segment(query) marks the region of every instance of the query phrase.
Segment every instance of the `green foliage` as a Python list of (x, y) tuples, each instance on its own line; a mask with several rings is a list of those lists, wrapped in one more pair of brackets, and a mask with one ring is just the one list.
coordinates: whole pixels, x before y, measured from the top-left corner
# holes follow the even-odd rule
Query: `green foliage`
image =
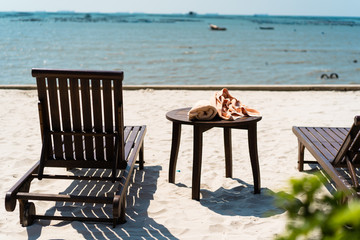
[(276, 237), (277, 240), (316, 239), (337, 240), (360, 239), (360, 202), (358, 199), (349, 201), (341, 204), (345, 196), (343, 192), (338, 192), (333, 196), (317, 196), (322, 185), (325, 181), (325, 178), (321, 174), (308, 176), (301, 179), (290, 179), (291, 189), (291, 193), (279, 192), (275, 194), (277, 206), (286, 210), (288, 215), (288, 221), (284, 235)]

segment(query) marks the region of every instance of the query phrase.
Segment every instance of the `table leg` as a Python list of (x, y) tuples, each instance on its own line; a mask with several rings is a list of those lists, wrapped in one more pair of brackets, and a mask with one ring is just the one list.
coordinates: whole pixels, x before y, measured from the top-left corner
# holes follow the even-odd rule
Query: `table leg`
[(203, 135), (203, 131), (202, 127), (194, 126), (193, 139), (193, 167), (192, 188), (192, 199), (200, 201), (200, 186), (201, 174), (202, 154), (202, 149)]
[(227, 178), (231, 178), (232, 176), (232, 147), (231, 132), (231, 128), (224, 128), (224, 140), (225, 158), (226, 176)]
[(169, 181), (170, 183), (174, 183), (175, 181), (175, 173), (177, 160), (179, 149), (180, 142), (181, 136), (181, 124), (173, 122), (172, 141), (170, 157), (169, 168)]
[(250, 156), (252, 169), (254, 182), (254, 193), (260, 193), (260, 173), (258, 156), (257, 145), (257, 124), (253, 124), (249, 126), (248, 131), (248, 139)]

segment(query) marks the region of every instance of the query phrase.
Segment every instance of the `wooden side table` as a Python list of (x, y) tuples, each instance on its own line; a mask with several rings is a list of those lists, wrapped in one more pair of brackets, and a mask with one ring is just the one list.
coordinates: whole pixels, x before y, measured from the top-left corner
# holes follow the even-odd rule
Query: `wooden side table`
[(188, 120), (187, 112), (192, 108), (183, 108), (179, 109), (173, 110), (166, 114), (167, 119), (173, 122), (171, 150), (169, 168), (169, 183), (175, 183), (175, 172), (181, 136), (181, 124), (193, 125), (193, 164), (192, 187), (192, 199), (200, 200), (200, 185), (201, 173), (202, 155), (203, 133), (208, 130), (215, 127), (219, 127), (223, 128), (224, 132), (225, 159), (226, 177), (231, 178), (232, 176), (232, 152), (231, 129), (244, 129), (248, 131), (248, 141), (254, 184), (254, 193), (260, 193), (260, 173), (257, 146), (257, 122), (263, 118), (261, 117), (245, 117), (232, 121), (223, 120), (199, 121), (192, 121)]

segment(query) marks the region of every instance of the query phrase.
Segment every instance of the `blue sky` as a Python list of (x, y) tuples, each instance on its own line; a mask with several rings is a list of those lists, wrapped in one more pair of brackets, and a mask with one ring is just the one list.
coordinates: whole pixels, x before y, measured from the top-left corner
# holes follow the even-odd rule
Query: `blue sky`
[(79, 12), (130, 12), (159, 13), (185, 13), (192, 11), (202, 14), (207, 13), (232, 14), (246, 15), (259, 14), (282, 15), (329, 16), (351, 16), (360, 17), (360, 0), (224, 0), (220, 1), (212, 0), (3, 0), (0, 6), (0, 11), (56, 11), (69, 10)]

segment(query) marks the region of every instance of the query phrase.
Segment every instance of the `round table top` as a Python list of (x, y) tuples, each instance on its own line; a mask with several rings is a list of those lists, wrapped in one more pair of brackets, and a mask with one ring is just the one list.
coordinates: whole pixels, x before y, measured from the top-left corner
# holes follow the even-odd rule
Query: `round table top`
[(244, 125), (248, 125), (248, 124), (260, 121), (262, 118), (261, 116), (251, 117), (245, 117), (247, 116), (234, 120), (224, 120), (217, 116), (215, 119), (208, 121), (209, 120), (204, 121), (196, 120), (189, 120), (187, 115), (191, 108), (187, 107), (188, 108), (183, 108), (177, 109), (170, 111), (166, 114), (166, 118), (171, 121), (178, 123), (190, 125), (203, 125), (221, 127), (234, 127)]

